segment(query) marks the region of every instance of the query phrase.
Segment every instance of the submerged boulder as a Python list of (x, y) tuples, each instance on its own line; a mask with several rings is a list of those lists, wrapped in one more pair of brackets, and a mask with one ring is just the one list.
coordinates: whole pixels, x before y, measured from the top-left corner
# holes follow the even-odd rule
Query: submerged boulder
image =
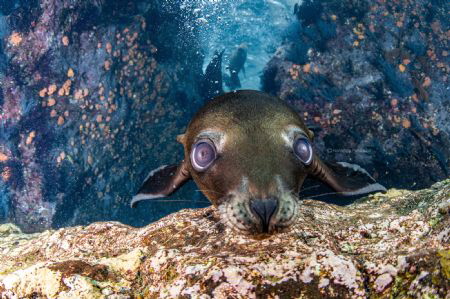
[(106, 297), (114, 294), (124, 298), (271, 298), (277, 295), (281, 298), (368, 298), (406, 297), (411, 298), (446, 298), (450, 290), (450, 180), (444, 180), (425, 190), (411, 191), (391, 189), (385, 194), (375, 194), (343, 207), (312, 200), (304, 200), (300, 208), (300, 217), (290, 232), (262, 240), (248, 239), (232, 231), (220, 222), (217, 211), (212, 207), (194, 210), (183, 210), (142, 228), (135, 228), (115, 222), (100, 222), (85, 226), (70, 227), (33, 234), (23, 234), (15, 225), (1, 225), (0, 231), (0, 296), (10, 298), (34, 297), (83, 298)]
[(266, 66), (262, 79), (262, 90), (276, 95), (290, 103), (302, 114), (306, 123), (316, 134), (316, 146), (325, 160), (353, 162), (365, 168), (382, 184), (389, 187), (416, 189), (424, 188), (450, 175), (450, 136), (449, 41), (450, 31), (448, 15), (450, 3), (445, 1), (392, 1), (342, 0), (319, 1), (307, 0), (296, 6), (295, 12), (298, 18), (297, 30), (286, 39)]
[(165, 4), (160, 1), (130, 0), (112, 1), (50, 0), (8, 1), (12, 5), (0, 4), (0, 222), (15, 222), (23, 231), (34, 232), (54, 227), (82, 224), (105, 219), (125, 221), (133, 225), (143, 225), (132, 221), (139, 218), (153, 221), (166, 214), (161, 207), (156, 207), (149, 213), (132, 212), (128, 205), (128, 201), (150, 170), (158, 164), (158, 160), (175, 161), (181, 153), (181, 147), (176, 147), (175, 137), (200, 103), (196, 80), (201, 74), (202, 59), (194, 28), (190, 27), (191, 15), (175, 4)]

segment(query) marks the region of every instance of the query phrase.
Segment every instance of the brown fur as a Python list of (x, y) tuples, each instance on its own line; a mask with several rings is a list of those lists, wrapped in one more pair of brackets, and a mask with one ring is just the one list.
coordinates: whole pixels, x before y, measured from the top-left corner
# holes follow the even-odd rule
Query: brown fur
[[(293, 143), (300, 137), (308, 139), (312, 142), (313, 134), (304, 124), (298, 114), (291, 108), (279, 99), (258, 91), (243, 90), (222, 95), (207, 103), (195, 116), (189, 124), (185, 134), (179, 135), (176, 139), (184, 145), (185, 158), (180, 165), (165, 166), (152, 172), (131, 203), (133, 207), (138, 201), (168, 196), (174, 192), (189, 179), (193, 178), (199, 188), (205, 195), (219, 210), (223, 221), (236, 230), (257, 238), (286, 230), (296, 220), (299, 202), (298, 193), (306, 177), (311, 176), (324, 182), (339, 192), (350, 195), (384, 190), (384, 186), (374, 183), (373, 178), (358, 166), (346, 163), (334, 166), (325, 164), (313, 153), (311, 164), (306, 165), (294, 154)], [(192, 166), (191, 159), (192, 147), (200, 140), (213, 144), (218, 152), (215, 159), (204, 171), (198, 171)], [(367, 174), (361, 177), (354, 173)]]
[[(219, 97), (205, 105), (196, 115), (189, 124), (185, 135), (180, 141), (184, 145), (186, 162), (193, 178), (202, 190), (212, 190), (216, 192), (203, 192), (213, 204), (218, 204), (222, 194), (226, 194), (229, 190), (237, 188), (243, 175), (248, 176), (250, 184), (249, 188), (256, 198), (264, 198), (275, 191), (274, 174), (279, 174), (296, 192), (306, 175), (303, 165), (296, 159), (280, 137), (280, 132), (290, 125), (298, 126), (305, 132), (311, 134), (296, 112), (280, 100), (260, 92), (250, 91), (240, 91), (240, 97), (235, 97), (233, 92)], [(198, 173), (191, 167), (190, 158), (191, 147), (195, 142), (199, 133), (204, 130), (218, 130), (226, 133), (227, 139), (224, 150), (210, 169), (203, 173)]]

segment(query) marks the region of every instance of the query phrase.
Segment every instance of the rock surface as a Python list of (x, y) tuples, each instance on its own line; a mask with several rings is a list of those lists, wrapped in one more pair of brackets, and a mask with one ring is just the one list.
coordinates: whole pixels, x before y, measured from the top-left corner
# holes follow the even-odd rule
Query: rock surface
[(374, 194), (348, 206), (341, 207), (306, 199), (301, 206), (300, 217), (291, 232), (258, 241), (239, 236), (222, 225), (214, 208), (179, 211), (143, 228), (135, 228), (115, 222), (94, 223), (88, 226), (78, 226), (24, 235), (15, 225), (1, 225), (0, 231), (0, 297), (13, 298), (97, 298), (117, 295), (110, 298), (211, 298), (272, 298), (277, 295), (281, 298), (368, 298), (406, 297), (411, 298), (448, 298), (450, 289), (450, 179), (434, 184), (431, 188), (414, 192), (392, 189), (385, 194)]
[[(150, 212), (131, 211), (128, 205), (129, 200), (150, 170), (159, 166), (160, 160), (166, 163), (175, 162), (181, 151), (181, 146), (177, 147), (175, 139), (201, 102), (197, 92), (197, 79), (202, 73), (202, 59), (196, 37), (196, 30), (190, 27), (190, 11), (182, 11), (176, 3), (171, 4), (160, 1), (132, 0), (110, 1), (48, 0), (18, 1), (9, 0), (0, 4), (0, 222), (14, 222), (27, 232), (35, 232), (50, 228), (87, 223), (104, 219), (118, 220), (134, 225), (142, 225), (165, 215), (164, 208), (154, 206)], [(133, 219), (146, 219), (144, 223), (134, 223)]]

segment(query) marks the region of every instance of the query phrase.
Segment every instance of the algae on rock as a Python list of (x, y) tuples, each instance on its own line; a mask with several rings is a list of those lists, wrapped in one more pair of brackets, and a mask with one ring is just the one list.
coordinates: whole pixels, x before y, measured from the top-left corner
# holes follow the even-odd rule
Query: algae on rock
[(220, 224), (218, 214), (213, 207), (195, 210), (183, 210), (142, 228), (134, 228), (115, 222), (94, 223), (88, 226), (71, 227), (30, 235), (24, 234), (10, 224), (0, 226), (0, 297), (15, 298), (32, 296), (54, 298), (82, 298), (103, 297), (115, 294), (125, 297), (150, 298), (198, 297), (207, 298), (268, 298), (277, 295), (281, 298), (316, 298), (320, 297), (359, 298), (384, 298), (397, 297), (420, 298), (447, 298), (450, 290), (450, 180), (448, 179), (421, 191), (390, 190), (386, 193), (371, 195), (348, 206), (342, 207), (305, 199), (300, 208), (300, 216), (292, 231), (259, 241), (245, 238)]

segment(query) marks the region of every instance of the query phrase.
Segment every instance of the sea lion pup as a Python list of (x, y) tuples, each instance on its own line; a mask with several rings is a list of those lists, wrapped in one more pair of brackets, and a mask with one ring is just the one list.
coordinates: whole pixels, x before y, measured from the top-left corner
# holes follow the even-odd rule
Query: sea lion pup
[(299, 202), (298, 193), (306, 177), (310, 176), (327, 184), (337, 191), (345, 195), (354, 195), (387, 190), (382, 186), (376, 183), (370, 175), (357, 165), (346, 163), (333, 165), (322, 162), (314, 151), (312, 144), (313, 134), (304, 124), (296, 112), (281, 100), (259, 91), (243, 90), (224, 94), (207, 103), (190, 122), (185, 133), (178, 136), (177, 140), (184, 146), (185, 158), (180, 164), (160, 167), (149, 174), (137, 194), (131, 201), (132, 207), (142, 200), (169, 196), (187, 181), (192, 178), (214, 206), (219, 209), (222, 220), (228, 225), (241, 233), (258, 238), (263, 238), (275, 233), (285, 231), (296, 221)]

